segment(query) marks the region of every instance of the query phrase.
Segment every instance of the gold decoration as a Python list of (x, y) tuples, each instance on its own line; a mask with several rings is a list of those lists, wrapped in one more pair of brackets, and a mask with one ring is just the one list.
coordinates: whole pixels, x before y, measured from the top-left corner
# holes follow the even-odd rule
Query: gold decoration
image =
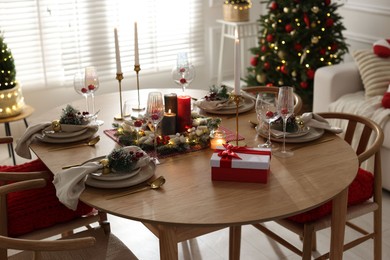
[(59, 132), (61, 131), (61, 127), (60, 120), (53, 120), (51, 124), (52, 128), (54, 132)]
[(318, 6), (313, 6), (315, 7), (311, 7), (313, 8), (311, 9), (313, 13), (318, 13), (319, 9)]
[(313, 36), (311, 40), (311, 41), (313, 44), (317, 44), (319, 42), (319, 38), (315, 36)]
[(265, 83), (266, 81), (266, 75), (263, 73), (259, 73), (261, 74), (257, 74), (256, 77), (257, 82), (261, 83)]
[(285, 52), (283, 50), (279, 50), (278, 52), (278, 56), (280, 59), (284, 59), (285, 57)]
[(288, 7), (284, 7), (283, 10), (284, 13), (289, 13), (289, 8)]

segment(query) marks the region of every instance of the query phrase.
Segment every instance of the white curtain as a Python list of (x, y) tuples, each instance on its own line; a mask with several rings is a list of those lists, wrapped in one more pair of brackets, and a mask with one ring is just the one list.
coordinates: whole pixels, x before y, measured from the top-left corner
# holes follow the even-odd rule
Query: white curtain
[(172, 0), (168, 1), (150, 0), (34, 0), (0, 0), (0, 29), (8, 46), (11, 50), (14, 57), (18, 80), (22, 83), (23, 88), (49, 88), (73, 84), (73, 76), (76, 71), (90, 65), (98, 67), (101, 82), (112, 80), (116, 72), (114, 36), (114, 28), (118, 29), (122, 68), (125, 77), (134, 74), (134, 21), (138, 22), (138, 34), (140, 62), (143, 75), (160, 71), (170, 71), (175, 63), (177, 52), (187, 52), (192, 63), (201, 65), (204, 54), (203, 24), (202, 19), (203, 1), (191, 0)]

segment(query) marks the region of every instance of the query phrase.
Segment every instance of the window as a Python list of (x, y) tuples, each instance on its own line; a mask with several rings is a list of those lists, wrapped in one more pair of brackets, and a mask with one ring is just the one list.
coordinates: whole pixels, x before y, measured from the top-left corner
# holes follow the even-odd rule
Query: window
[(114, 34), (114, 28), (118, 29), (122, 69), (125, 77), (132, 75), (134, 67), (134, 21), (138, 22), (138, 32), (140, 63), (143, 75), (171, 69), (176, 61), (176, 54), (181, 51), (187, 51), (192, 62), (200, 65), (203, 57), (203, 46), (202, 1), (192, 0), (172, 0), (168, 1), (150, 0), (135, 1), (131, 0), (20, 0), (6, 1), (0, 0), (0, 29), (4, 35), (5, 41), (11, 50), (14, 57), (17, 74), (17, 78), (22, 84), (24, 88), (36, 88), (72, 85), (73, 76), (78, 69), (91, 65), (98, 67), (101, 82), (112, 80), (116, 72)]

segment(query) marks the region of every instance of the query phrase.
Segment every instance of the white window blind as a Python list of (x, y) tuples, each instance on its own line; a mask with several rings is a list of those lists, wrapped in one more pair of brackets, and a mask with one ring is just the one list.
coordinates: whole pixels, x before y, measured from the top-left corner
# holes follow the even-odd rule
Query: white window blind
[(114, 27), (118, 29), (122, 66), (125, 77), (134, 75), (134, 21), (138, 22), (138, 35), (141, 70), (143, 75), (160, 71), (170, 71), (175, 63), (177, 52), (187, 52), (191, 61), (196, 65), (201, 65), (204, 53), (203, 44), (202, 1), (194, 0), (172, 0), (168, 1), (150, 0), (135, 1), (131, 0), (20, 0), (6, 1), (0, 0), (0, 29), (14, 57), (18, 80), (22, 83), (23, 88), (46, 87), (55, 87), (73, 84), (73, 75), (78, 69), (92, 65), (98, 67), (99, 77), (102, 82), (111, 80), (115, 77), (116, 71), (114, 39)]

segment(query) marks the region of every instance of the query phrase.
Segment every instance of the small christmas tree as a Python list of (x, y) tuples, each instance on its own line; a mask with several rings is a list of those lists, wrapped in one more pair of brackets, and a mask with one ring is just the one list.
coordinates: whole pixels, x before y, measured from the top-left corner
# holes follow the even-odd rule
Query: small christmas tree
[(267, 4), (268, 14), (260, 16), (259, 22), (261, 29), (259, 39), (259, 47), (251, 48), (251, 53), (255, 55), (251, 60), (251, 65), (248, 69), (248, 75), (245, 80), (248, 86), (268, 85), (277, 86), (293, 86), (296, 92), (303, 100), (307, 110), (311, 110), (313, 94), (313, 80), (316, 69), (320, 67), (340, 63), (344, 55), (348, 50), (342, 31), (346, 29), (341, 22), (341, 18), (336, 12), (340, 5), (333, 3), (329, 0), (313, 0), (309, 1), (297, 0), (268, 0), (260, 3)]
[(13, 88), (16, 84), (16, 73), (14, 61), (10, 49), (8, 49), (7, 45), (4, 41), (4, 37), (0, 31), (0, 84), (0, 90), (4, 90)]

